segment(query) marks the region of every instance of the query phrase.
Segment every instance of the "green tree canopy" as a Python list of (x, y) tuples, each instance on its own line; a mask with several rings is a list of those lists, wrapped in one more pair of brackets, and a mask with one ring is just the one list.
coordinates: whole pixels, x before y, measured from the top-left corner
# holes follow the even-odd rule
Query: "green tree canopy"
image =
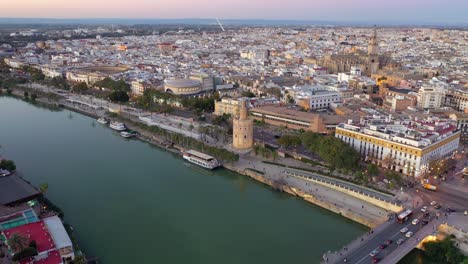
[(464, 257), (458, 248), (456, 247), (452, 237), (449, 236), (444, 239), (440, 241), (433, 241), (425, 242), (423, 245), (425, 249), (424, 253), (430, 261), (432, 263), (438, 263), (457, 264), (463, 261)]
[(109, 99), (114, 102), (128, 102), (129, 98), (129, 97), (126, 91), (121, 90), (117, 90), (112, 92), (109, 94)]
[(368, 164), (367, 169), (367, 174), (370, 176), (375, 176), (377, 175), (379, 171), (377, 165), (373, 164)]
[(76, 92), (80, 93), (85, 91), (89, 89), (88, 85), (84, 82), (80, 82), (76, 84), (72, 87), (72, 89), (75, 93)]
[(332, 166), (338, 169), (345, 168), (343, 169), (355, 170), (359, 168), (359, 154), (353, 148), (334, 136), (328, 135), (325, 136), (320, 134), (310, 132), (306, 132), (301, 135), (301, 139), (302, 143), (306, 148), (315, 153), (323, 160)]
[(14, 162), (15, 161), (9, 160), (4, 159), (0, 161), (0, 168), (3, 169), (10, 171), (14, 171), (16, 170), (16, 166)]
[(249, 91), (243, 91), (241, 94), (242, 97), (247, 97), (251, 98), (255, 97), (255, 94), (253, 92)]
[(280, 137), (277, 142), (284, 147), (286, 147), (286, 148), (291, 146), (296, 147), (300, 145), (301, 143), (301, 139), (299, 136), (291, 135), (284, 135)]
[(116, 81), (108, 77), (107, 77), (102, 80), (95, 83), (94, 84), (93, 86), (98, 87), (105, 88), (109, 89), (113, 91), (122, 91), (129, 92), (130, 90), (130, 86), (122, 79)]

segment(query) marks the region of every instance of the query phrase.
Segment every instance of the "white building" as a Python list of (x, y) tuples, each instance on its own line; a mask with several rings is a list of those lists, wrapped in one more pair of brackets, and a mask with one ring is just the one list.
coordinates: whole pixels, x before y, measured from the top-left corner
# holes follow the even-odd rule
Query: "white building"
[(442, 88), (435, 86), (423, 86), (419, 89), (418, 94), (418, 100), (417, 105), (419, 108), (428, 109), (436, 109), (441, 107), (445, 97), (445, 92)]
[(336, 129), (335, 136), (351, 146), (357, 151), (367, 160), (379, 165), (404, 174), (410, 176), (418, 177), (430, 171), (431, 162), (446, 158), (448, 158), (457, 151), (460, 139), (460, 132), (455, 124), (450, 120), (391, 120), (391, 116), (386, 118), (380, 118), (374, 117), (368, 120), (362, 120), (358, 125), (351, 122), (344, 124), (340, 124)]
[(62, 259), (73, 260), (75, 256), (74, 254), (73, 245), (71, 240), (68, 234), (65, 229), (61, 220), (58, 216), (53, 216), (43, 219), (44, 223), (53, 240), (55, 247), (59, 252)]

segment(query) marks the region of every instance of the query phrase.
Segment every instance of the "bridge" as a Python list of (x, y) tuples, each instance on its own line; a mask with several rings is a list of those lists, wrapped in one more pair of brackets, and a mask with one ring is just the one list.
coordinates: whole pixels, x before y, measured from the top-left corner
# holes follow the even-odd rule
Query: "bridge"
[[(409, 220), (405, 223), (401, 224), (392, 220), (372, 230), (348, 244), (338, 251), (334, 252), (328, 252), (324, 254), (322, 263), (349, 263), (353, 264), (368, 263), (372, 263), (372, 258), (369, 254), (376, 249), (378, 253), (375, 257), (379, 259), (379, 263), (386, 264), (393, 264), (397, 263), (415, 248), (420, 247), (423, 242), (435, 239), (440, 230), (456, 230), (456, 232), (464, 234), (461, 239), (467, 235), (468, 225), (465, 216), (461, 213), (443, 214), (439, 211), (432, 208), (429, 209), (430, 213), (429, 217), (424, 217), (422, 212), (417, 207), (417, 212), (414, 213), (414, 218), (420, 219), (419, 223), (415, 225)], [(415, 234), (410, 237), (406, 237), (404, 233), (400, 232), (404, 227)], [(382, 249), (380, 246), (388, 240), (393, 240), (390, 245)], [(399, 246), (396, 242), (400, 239), (405, 239)], [(423, 219), (429, 222), (425, 225), (420, 224)], [(446, 235), (451, 232), (445, 232)]]

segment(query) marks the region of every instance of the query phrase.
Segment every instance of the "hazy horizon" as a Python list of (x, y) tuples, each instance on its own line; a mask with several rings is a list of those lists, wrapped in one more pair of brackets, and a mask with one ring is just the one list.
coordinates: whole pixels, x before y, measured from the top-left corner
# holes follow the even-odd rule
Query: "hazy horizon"
[(118, 4), (107, 0), (96, 1), (90, 0), (71, 0), (67, 1), (55, 0), (45, 0), (41, 1), (29, 0), (19, 0), (14, 2), (0, 3), (0, 17), (14, 19), (142, 19), (146, 20), (155, 19), (206, 19), (218, 17), (222, 20), (280, 20), (303, 21), (324, 21), (373, 23), (420, 24), (468, 24), (466, 13), (468, 9), (468, 1), (462, 0), (449, 0), (445, 1), (433, 0), (396, 0), (392, 1), (376, 0), (327, 0), (291, 0), (286, 3), (281, 0), (247, 0), (225, 1), (197, 0), (188, 1), (184, 0), (163, 1), (159, 0), (120, 0)]

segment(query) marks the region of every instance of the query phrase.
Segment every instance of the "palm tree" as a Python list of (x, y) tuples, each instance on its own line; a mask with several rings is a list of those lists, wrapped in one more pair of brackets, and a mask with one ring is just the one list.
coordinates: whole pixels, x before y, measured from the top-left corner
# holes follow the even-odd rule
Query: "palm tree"
[(29, 239), (27, 238), (23, 235), (19, 233), (13, 233), (9, 239), (7, 239), (7, 243), (12, 250), (12, 251), (16, 253), (20, 252), (27, 247), (29, 243)]
[(45, 194), (45, 193), (48, 189), (48, 183), (41, 183), (39, 187), (40, 192), (43, 194)]

